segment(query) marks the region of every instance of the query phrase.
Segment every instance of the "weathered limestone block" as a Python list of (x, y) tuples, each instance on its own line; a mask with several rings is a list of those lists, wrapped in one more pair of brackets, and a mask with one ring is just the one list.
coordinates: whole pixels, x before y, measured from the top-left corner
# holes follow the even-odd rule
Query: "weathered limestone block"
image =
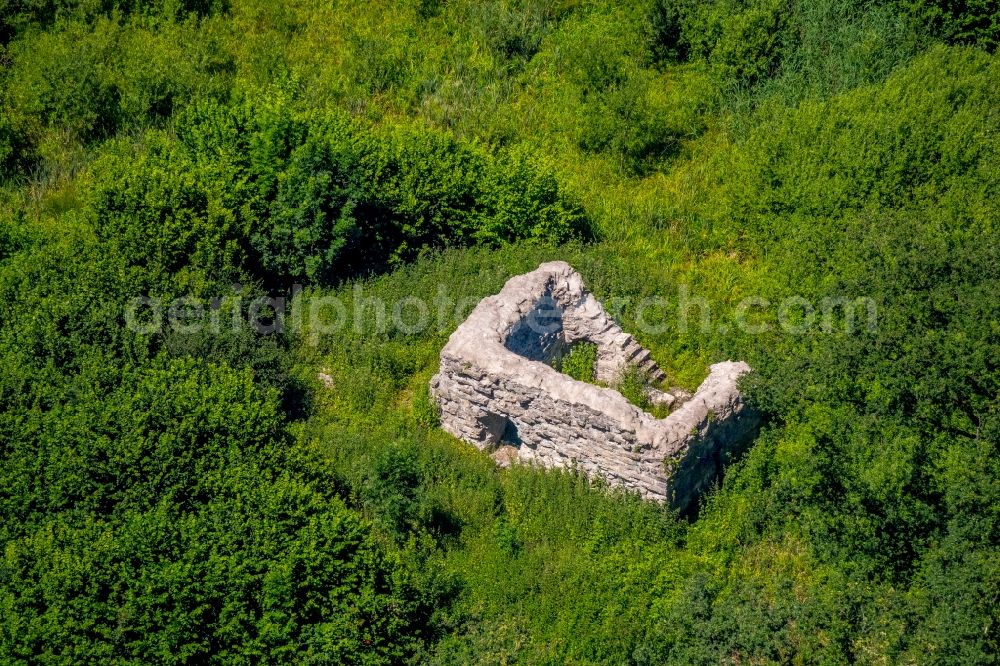
[(442, 427), (455, 436), (494, 452), (498, 464), (506, 465), (515, 459), (551, 467), (575, 466), (587, 473), (683, 511), (689, 510), (701, 492), (714, 482), (728, 456), (754, 436), (760, 423), (756, 414), (746, 406), (737, 387), (738, 378), (751, 369), (745, 363), (732, 361), (711, 365), (709, 375), (696, 392), (648, 390), (652, 401), (675, 409), (660, 420), (632, 405), (618, 391), (575, 380), (555, 370), (550, 363), (576, 342), (587, 341), (597, 346), (595, 379), (612, 383), (626, 365), (637, 365), (656, 383), (667, 377), (636, 339), (621, 329), (585, 287), (581, 276), (565, 262), (550, 262), (529, 273), (511, 278), (498, 295), (484, 298), (453, 334), (441, 353), (440, 372), (431, 379), (431, 389), (440, 406)]

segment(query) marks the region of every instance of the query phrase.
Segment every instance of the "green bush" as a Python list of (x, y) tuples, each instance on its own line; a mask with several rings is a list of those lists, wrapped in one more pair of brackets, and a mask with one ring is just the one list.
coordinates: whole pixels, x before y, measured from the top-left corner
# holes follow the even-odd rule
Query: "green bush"
[(145, 14), (173, 19), (182, 19), (192, 14), (202, 17), (224, 12), (229, 9), (229, 0), (159, 0), (155, 2), (143, 2), (139, 0), (5, 0), (0, 7), (0, 43), (6, 44), (17, 35), (30, 29), (48, 29), (58, 22), (86, 23), (93, 22), (102, 17), (116, 17), (137, 14)]
[(15, 124), (10, 117), (6, 115), (0, 116), (0, 180), (4, 181), (16, 176), (21, 172), (25, 171), (31, 160), (31, 150), (29, 142), (22, 129)]
[(890, 4), (859, 3), (855, 0), (801, 0), (794, 4), (788, 20), (789, 46), (782, 58), (780, 76), (762, 91), (761, 95), (776, 94), (787, 98), (790, 103), (809, 97), (820, 97), (881, 81), (914, 54), (917, 42), (900, 12)]
[(977, 228), (984, 223), (981, 201), (996, 187), (985, 166), (999, 150), (990, 130), (991, 113), (984, 111), (998, 99), (996, 62), (974, 50), (934, 48), (888, 78), (883, 86), (866, 86), (825, 101), (808, 101), (794, 108), (761, 108), (756, 125), (716, 169), (726, 205), (714, 209), (735, 220), (735, 225), (719, 224), (743, 242), (769, 243), (806, 225), (794, 216), (835, 218), (871, 207), (892, 209), (910, 206), (914, 200), (946, 207), (955, 212), (964, 208)]
[(421, 481), (421, 474), (418, 460), (414, 451), (403, 443), (396, 443), (383, 449), (372, 463), (368, 477), (361, 488), (362, 500), (367, 508), (381, 521), (389, 531), (401, 536), (414, 527), (419, 516)]
[(594, 232), (583, 210), (560, 184), (552, 164), (534, 155), (529, 151), (515, 148), (501, 151), (488, 160), (480, 184), (479, 198), (482, 209), (475, 222), (472, 238), (479, 244), (495, 247), (525, 239), (555, 244), (577, 239), (592, 239)]
[(568, 353), (563, 356), (561, 360), (560, 371), (579, 381), (594, 382), (595, 365), (597, 360), (597, 346), (591, 343), (577, 343), (571, 347)]
[(200, 24), (194, 21), (174, 22), (164, 19), (150, 18), (134, 20), (122, 26), (114, 67), (114, 76), (120, 91), (119, 103), (123, 122), (128, 128), (163, 127), (175, 111), (184, 108), (193, 102), (205, 100), (228, 101), (236, 67), (233, 57), (223, 39), (226, 32), (212, 24)]
[(459, 21), (475, 31), (475, 35), (504, 60), (524, 62), (531, 59), (540, 47), (542, 40), (562, 13), (559, 2), (548, 0), (490, 0), (486, 2), (460, 2), (449, 8), (451, 19)]
[(113, 143), (91, 167), (91, 185), (86, 197), (87, 205), (100, 238), (114, 248), (119, 257), (129, 265), (145, 267), (151, 280), (160, 283), (169, 281), (179, 285), (198, 283), (206, 273), (229, 270), (234, 280), (239, 277), (238, 268), (247, 262), (247, 243), (240, 230), (240, 220), (232, 209), (225, 207), (227, 183), (219, 177), (223, 174), (201, 167), (180, 145), (163, 132), (152, 131), (145, 134), (141, 146), (128, 141)]
[(19, 219), (12, 216), (0, 216), (0, 262), (1, 262), (27, 249), (29, 245), (29, 235), (27, 226), (24, 222), (23, 218)]
[(762, 0), (751, 2), (721, 0), (705, 3), (659, 0), (649, 9), (647, 38), (655, 61), (661, 63), (689, 58), (710, 64), (715, 75), (731, 94), (750, 89), (757, 90), (776, 79), (763, 94), (827, 94), (883, 78), (898, 64), (913, 54), (917, 38), (896, 5), (862, 3), (855, 0)]
[(626, 398), (629, 402), (643, 410), (647, 410), (652, 407), (646, 390), (649, 384), (649, 376), (637, 366), (631, 365), (625, 365), (621, 370), (614, 383), (614, 388)]
[(9, 174), (32, 167), (58, 181), (58, 173), (78, 171), (87, 160), (85, 147), (126, 131), (136, 133), (147, 127), (164, 127), (174, 110), (198, 99), (226, 99), (230, 93), (232, 64), (212, 31), (201, 32), (195, 22), (176, 24), (161, 18), (137, 18), (127, 23), (101, 18), (92, 25), (75, 22), (60, 23), (58, 27), (33, 38), (11, 42), (6, 52), (8, 62), (2, 99), (3, 118), (0, 122), (0, 168)]
[(690, 47), (683, 34), (683, 8), (681, 3), (670, 0), (653, 0), (647, 15), (646, 36), (653, 62), (664, 63), (682, 62), (688, 59)]
[(576, 12), (561, 23), (550, 37), (551, 43), (549, 49), (537, 56), (543, 63), (552, 59), (562, 79), (576, 85), (583, 97), (621, 84), (639, 59), (647, 55), (647, 47), (642, 38), (642, 15), (632, 5), (596, 7)]
[(721, 33), (709, 56), (709, 62), (717, 68), (724, 79), (734, 81), (741, 85), (752, 86), (776, 74), (781, 63), (787, 31), (788, 3), (784, 0), (768, 0), (750, 6), (744, 11), (730, 15), (721, 23)]
[[(253, 231), (250, 240), (260, 259), (263, 270), (272, 275), (314, 280), (363, 269), (358, 263), (365, 251), (363, 230), (368, 224), (372, 237), (380, 236), (378, 210), (372, 210), (370, 220), (361, 220), (356, 213), (364, 200), (367, 173), (362, 162), (364, 148), (358, 146), (348, 123), (336, 122), (330, 126), (313, 129), (301, 145), (293, 146), (273, 186), (273, 191), (263, 193), (268, 200), (267, 218), (258, 218), (251, 221)], [(250, 164), (247, 178), (257, 180), (255, 170), (268, 168), (258, 162)]]
[(1000, 45), (1000, 10), (995, 3), (988, 0), (957, 1), (953, 0), (895, 0), (895, 5), (901, 9), (910, 20), (918, 33), (942, 40), (950, 44), (975, 45), (993, 54)]
[(280, 105), (271, 111), (230, 113), (215, 107), (195, 108), (178, 119), (179, 142), (160, 132), (148, 132), (138, 147), (120, 143), (94, 164), (89, 207), (101, 236), (118, 247), (123, 258), (149, 266), (153, 274), (183, 276), (236, 271), (274, 285), (302, 279), (324, 283), (409, 260), (427, 248), (478, 243), (497, 245), (525, 238), (557, 243), (586, 233), (585, 219), (576, 205), (567, 200), (550, 170), (518, 152), (492, 154), (476, 146), (463, 144), (447, 134), (412, 129), (384, 134), (338, 113), (313, 116), (295, 113)]
[(43, 128), (57, 128), (83, 140), (108, 137), (114, 134), (121, 122), (120, 102), (121, 92), (110, 66), (115, 57), (118, 28), (114, 23), (103, 21), (92, 31), (78, 24), (71, 24), (65, 32), (44, 33), (29, 41), (18, 41), (10, 45), (8, 55), (16, 64), (7, 81), (8, 105), (12, 106), (14, 116), (25, 118), (24, 122), (36, 124), (30, 130), (36, 134)]
[(34, 417), (5, 446), (4, 483), (16, 492), (3, 495), (5, 556), (0, 561), (0, 604), (6, 609), (0, 635), (5, 656), (16, 659), (73, 654), (79, 659), (183, 662), (198, 659), (290, 661), (309, 656), (317, 660), (387, 662), (400, 654), (403, 643), (393, 636), (405, 623), (402, 600), (395, 597), (389, 582), (388, 564), (368, 534), (368, 526), (336, 497), (336, 482), (314, 471), (304, 473), (283, 433), (275, 396), (257, 391), (249, 374), (188, 360), (173, 362), (124, 377), (121, 386), (108, 394), (92, 389), (73, 403)]

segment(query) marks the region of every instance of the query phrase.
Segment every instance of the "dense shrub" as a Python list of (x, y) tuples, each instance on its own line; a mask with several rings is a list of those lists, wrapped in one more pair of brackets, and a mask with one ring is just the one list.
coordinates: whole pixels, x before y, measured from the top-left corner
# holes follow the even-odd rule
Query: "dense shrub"
[(777, 73), (785, 47), (783, 42), (787, 37), (788, 3), (784, 0), (765, 0), (748, 5), (743, 11), (727, 12), (717, 26), (711, 22), (707, 27), (710, 32), (717, 32), (718, 37), (708, 53), (708, 60), (716, 68), (723, 79), (733, 81), (741, 85), (752, 86)]
[(6, 43), (19, 33), (31, 29), (49, 29), (59, 20), (67, 22), (91, 22), (101, 17), (121, 16), (135, 14), (146, 14), (174, 19), (182, 19), (189, 15), (206, 16), (226, 11), (230, 4), (228, 0), (162, 0), (155, 2), (145, 2), (138, 0), (6, 0), (0, 8), (0, 43)]
[(23, 219), (18, 219), (12, 216), (0, 216), (0, 262), (25, 250), (29, 244), (28, 231), (24, 223)]
[(913, 53), (918, 36), (897, 5), (846, 0), (742, 1), (721, 0), (705, 3), (688, 2), (684, 0), (656, 0), (646, 12), (646, 38), (653, 62), (661, 64), (689, 59), (709, 64), (717, 79), (732, 93), (764, 86), (770, 92), (817, 95), (842, 90), (882, 78)]
[(8, 115), (0, 116), (0, 179), (6, 180), (16, 175), (26, 167), (30, 161), (31, 151), (29, 143), (22, 128), (18, 127)]
[(185, 360), (125, 375), (120, 386), (107, 394), (84, 387), (73, 402), (31, 418), (4, 446), (3, 540), (7, 545), (0, 569), (0, 604), (5, 609), (0, 641), (6, 658), (188, 662), (193, 659), (296, 661), (303, 659), (386, 663), (403, 645), (393, 636), (404, 621), (390, 587), (388, 565), (368, 535), (367, 526), (336, 497), (334, 481), (314, 472), (301, 472), (282, 430), (274, 394), (258, 392), (250, 374)]
[(227, 99), (231, 85), (232, 61), (222, 48), (215, 30), (202, 30), (196, 22), (176, 23), (150, 16), (122, 23), (115, 19), (100, 18), (92, 25), (76, 22), (60, 23), (58, 27), (28, 39), (14, 40), (5, 51), (6, 68), (0, 100), (0, 176), (58, 180), (61, 173), (80, 171), (87, 161), (86, 147), (121, 132), (137, 132), (149, 126), (163, 127), (175, 109), (198, 99)]
[(538, 50), (544, 37), (558, 19), (561, 12), (560, 3), (549, 0), (490, 0), (486, 2), (460, 2), (449, 8), (451, 16), (465, 25), (474, 26), (479, 37), (503, 59), (523, 62), (530, 59)]
[(828, 101), (810, 101), (792, 109), (761, 110), (760, 123), (717, 168), (726, 203), (724, 213), (737, 221), (735, 226), (724, 225), (733, 238), (766, 243), (802, 228), (805, 224), (789, 216), (831, 218), (872, 207), (893, 209), (910, 206), (914, 201), (940, 206), (977, 228), (987, 223), (981, 203), (996, 187), (995, 179), (985, 165), (996, 159), (998, 147), (991, 128), (997, 123), (993, 110), (1000, 98), (995, 61), (977, 51), (938, 48), (916, 59), (911, 66), (894, 74), (884, 85), (863, 87)]
[(896, 0), (895, 4), (905, 13), (919, 32), (942, 40), (951, 44), (962, 44), (978, 46), (991, 53), (1000, 45), (1000, 7), (988, 0), (957, 1), (953, 0)]
[(860, 3), (855, 0), (801, 0), (793, 5), (787, 21), (789, 47), (782, 57), (780, 77), (764, 86), (764, 95), (776, 93), (793, 102), (800, 99), (820, 97), (852, 89), (861, 85), (880, 82), (915, 53), (917, 41), (900, 12), (890, 4), (874, 3)]
[(214, 273), (242, 267), (246, 274), (273, 284), (299, 280), (326, 282), (408, 260), (427, 248), (478, 242), (495, 245), (528, 238), (556, 243), (586, 233), (585, 220), (577, 206), (566, 199), (550, 170), (515, 152), (494, 155), (441, 133), (410, 129), (391, 133), (373, 129), (338, 113), (308, 117), (280, 107), (255, 115), (241, 109), (233, 115), (219, 109), (195, 111), (179, 119), (180, 142), (158, 132), (149, 132), (137, 151), (124, 143), (95, 164), (90, 207), (100, 233), (132, 262), (141, 262), (154, 274), (184, 275), (185, 271)]
[(579, 381), (594, 382), (595, 365), (597, 360), (597, 350), (596, 345), (589, 343), (577, 343), (570, 348), (569, 352), (561, 358), (560, 371)]
[(671, 62), (680, 62), (687, 59), (690, 47), (683, 34), (683, 28), (682, 7), (680, 3), (669, 0), (653, 0), (647, 16), (647, 38), (653, 61), (658, 63)]
[(421, 482), (421, 472), (415, 451), (402, 442), (384, 448), (372, 462), (369, 474), (361, 488), (362, 499), (365, 505), (385, 526), (389, 531), (401, 536), (414, 527), (419, 517)]
[(138, 150), (130, 143), (122, 142), (105, 153), (92, 167), (94, 185), (88, 193), (88, 205), (94, 216), (98, 232), (127, 264), (143, 267), (155, 282), (183, 272), (219, 270), (226, 266), (237, 267), (244, 262), (244, 250), (232, 212), (220, 207), (225, 185), (214, 179), (215, 174), (200, 168), (179, 145), (164, 133), (156, 131), (144, 135), (144, 145)]
[(108, 63), (113, 60), (118, 36), (115, 24), (103, 20), (95, 32), (77, 24), (71, 24), (66, 33), (44, 33), (29, 42), (17, 42), (10, 47), (9, 56), (18, 66), (8, 75), (8, 94), (15, 116), (25, 117), (25, 122), (36, 122), (39, 127), (31, 129), (37, 134), (42, 128), (57, 127), (73, 136), (86, 140), (112, 135), (120, 125), (120, 91)]

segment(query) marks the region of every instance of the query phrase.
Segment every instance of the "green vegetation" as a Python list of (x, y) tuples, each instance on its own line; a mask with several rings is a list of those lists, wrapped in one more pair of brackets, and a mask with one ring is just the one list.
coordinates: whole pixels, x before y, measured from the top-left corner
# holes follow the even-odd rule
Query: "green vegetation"
[(580, 342), (571, 346), (568, 352), (559, 359), (558, 369), (562, 372), (579, 381), (594, 382), (595, 366), (597, 359), (597, 347), (594, 343)]
[[(652, 404), (647, 389), (654, 384), (646, 372), (634, 365), (625, 365), (610, 386), (621, 393), (626, 399), (639, 408), (651, 413), (655, 418), (665, 418), (670, 410), (666, 406)], [(597, 382), (595, 376), (595, 366), (597, 359), (597, 345), (587, 342), (579, 342), (572, 345), (567, 353), (555, 360), (556, 369), (579, 381), (591, 383), (608, 387), (607, 383)]]
[[(996, 663), (1000, 628), (1000, 170), (1000, 22), (995, 3), (933, 0), (710, 0), (480, 0), (389, 2), (12, 2), (0, 8), (0, 601), (0, 663), (53, 663)], [(558, 257), (579, 268), (596, 294), (680, 384), (693, 389), (713, 361), (743, 358), (756, 369), (745, 387), (768, 426), (689, 521), (572, 473), (496, 467), (488, 457), (441, 432), (427, 386), (460, 304), (496, 292), (508, 277)], [(245, 325), (260, 295), (292, 298), (299, 305), (340, 299), (345, 326), (295, 325), (264, 335)], [(196, 332), (129, 326), (137, 299), (220, 299), (202, 313), (225, 323)], [(426, 326), (392, 326), (392, 305), (414, 296), (431, 305), (444, 289), (453, 307)], [(592, 353), (580, 346), (563, 359), (563, 370), (583, 380), (593, 373)], [(281, 317), (273, 300), (263, 319)]]
[(647, 375), (639, 368), (628, 364), (620, 372), (613, 387), (633, 404), (644, 410), (653, 413), (658, 419), (667, 415), (659, 409), (654, 410), (646, 390), (650, 383)]
[(107, 144), (90, 169), (94, 182), (87, 201), (98, 234), (120, 254), (144, 265), (158, 277), (204, 271), (284, 286), (296, 280), (323, 284), (413, 258), (418, 252), (442, 245), (496, 245), (530, 237), (559, 242), (584, 234), (584, 215), (562, 195), (552, 173), (533, 164), (527, 156), (506, 151), (488, 153), (436, 131), (404, 127), (378, 133), (340, 112), (296, 114), (280, 101), (269, 98), (242, 107), (196, 106), (176, 116), (172, 129), (176, 137), (152, 129), (144, 134), (141, 146), (129, 141)]

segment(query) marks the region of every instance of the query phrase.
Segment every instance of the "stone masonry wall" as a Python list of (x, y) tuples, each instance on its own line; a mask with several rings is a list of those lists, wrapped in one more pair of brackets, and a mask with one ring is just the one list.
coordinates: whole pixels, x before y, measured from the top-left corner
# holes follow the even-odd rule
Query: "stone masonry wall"
[(617, 391), (572, 379), (551, 367), (551, 361), (575, 342), (588, 341), (597, 346), (596, 379), (611, 383), (625, 365), (638, 365), (656, 382), (666, 377), (644, 348), (609, 317), (601, 305), (585, 288), (581, 276), (564, 262), (550, 262), (527, 274), (510, 279), (499, 294), (484, 299), (452, 335), (442, 351), (440, 372), (430, 382), (440, 407), (442, 428), (482, 449), (512, 446), (518, 460), (550, 467), (571, 467), (684, 511), (716, 477), (728, 455), (756, 432), (758, 420), (745, 404), (737, 388), (737, 379), (750, 368), (740, 361), (711, 365), (710, 374), (694, 395), (664, 396), (680, 405), (666, 418), (658, 420), (630, 403)]

